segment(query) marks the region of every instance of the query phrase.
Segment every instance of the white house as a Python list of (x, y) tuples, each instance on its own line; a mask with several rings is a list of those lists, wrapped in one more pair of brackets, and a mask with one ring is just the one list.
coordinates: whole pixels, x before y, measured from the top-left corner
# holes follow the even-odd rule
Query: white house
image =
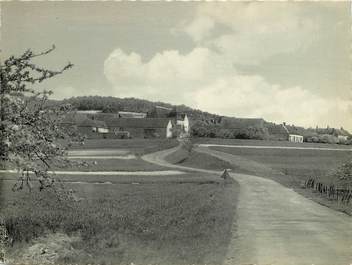
[(338, 139), (343, 141), (347, 141), (348, 140), (348, 136), (344, 135), (338, 135)]
[(282, 126), (286, 132), (288, 136), (288, 141), (298, 143), (303, 143), (304, 137), (301, 135), (291, 133), (288, 128), (287, 128), (285, 123), (283, 123)]
[(177, 120), (177, 123), (176, 124), (180, 126), (182, 130), (183, 133), (185, 134), (189, 134), (190, 124), (189, 125), (189, 120), (186, 114), (185, 113), (183, 120)]
[(303, 141), (304, 137), (302, 135), (290, 134), (289, 135), (289, 139), (288, 139), (290, 142), (303, 143)]
[(105, 134), (109, 132), (109, 130), (105, 123), (106, 122), (95, 120), (93, 120), (93, 122), (92, 131), (95, 132)]
[(173, 126), (172, 122), (171, 121), (170, 119), (169, 121), (166, 128), (166, 138), (172, 138), (173, 134), (172, 130)]

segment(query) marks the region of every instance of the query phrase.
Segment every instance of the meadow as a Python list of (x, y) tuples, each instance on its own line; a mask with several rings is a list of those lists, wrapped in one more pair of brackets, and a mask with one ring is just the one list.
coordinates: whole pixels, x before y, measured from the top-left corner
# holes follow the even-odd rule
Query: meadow
[[(31, 192), (25, 191), (14, 193), (10, 191), (13, 181), (3, 181), (1, 214), (5, 217), (6, 225), (12, 242), (8, 249), (8, 258), (15, 258), (16, 262), (35, 262), (41, 256), (42, 246), (46, 247), (51, 257), (55, 257), (55, 251), (60, 252), (54, 264), (125, 264), (203, 264), (220, 264), (225, 254), (231, 235), (231, 229), (235, 217), (237, 188), (236, 184), (222, 185), (219, 181), (207, 182), (176, 182), (162, 181), (149, 183), (105, 185), (83, 184), (66, 184), (66, 191), (72, 189), (75, 200), (66, 199), (59, 201), (55, 193), (48, 190), (41, 192)], [(37, 247), (40, 253), (34, 253)]]
[[(252, 149), (242, 148), (220, 147), (211, 147), (211, 149), (232, 154), (233, 155), (242, 157), (250, 161), (254, 161), (265, 165), (283, 174), (283, 175), (295, 177), (296, 181), (304, 181), (309, 177), (313, 176), (318, 177), (323, 177), (328, 175), (335, 171), (341, 164), (351, 160), (352, 156), (352, 152), (324, 150), (310, 150), (278, 149)], [(248, 172), (252, 169), (247, 168)]]
[(138, 157), (134, 159), (97, 159), (86, 157), (88, 158), (75, 159), (71, 159), (74, 161), (85, 162), (86, 166), (78, 166), (80, 167), (74, 166), (65, 167), (64, 169), (56, 168), (56, 170), (75, 171), (152, 171), (167, 170), (167, 168), (163, 167), (153, 164), (147, 162)]
[[(280, 183), (317, 202), (332, 208), (352, 215), (352, 205), (343, 203), (325, 196), (314, 189), (307, 189), (306, 182), (310, 179), (314, 179), (318, 182), (328, 186), (332, 185), (336, 188), (341, 189), (352, 189), (352, 183), (350, 167), (346, 167), (350, 172), (344, 172), (344, 176), (340, 173), (342, 165), (350, 165), (352, 158), (352, 151), (297, 149), (261, 149), (221, 147), (210, 147), (211, 149), (231, 154), (233, 155), (234, 172), (250, 174), (272, 179)], [(271, 142), (261, 141), (262, 145), (283, 146), (287, 146), (333, 148), (351, 148), (347, 146), (324, 144), (319, 145), (302, 143), (302, 144), (293, 145), (293, 143), (283, 142)], [(256, 145), (254, 140), (252, 143), (245, 142), (231, 141), (232, 144), (243, 145)], [(219, 144), (226, 144), (221, 140), (212, 142)], [(346, 169), (341, 170), (346, 171)]]
[(156, 152), (157, 151), (174, 147), (178, 145), (178, 141), (175, 139), (88, 139), (84, 141), (84, 145), (74, 144), (72, 147), (73, 150), (77, 149), (81, 150), (96, 149), (102, 149), (107, 150), (111, 149), (122, 150), (128, 150), (131, 154), (142, 155), (148, 153)]
[(287, 141), (262, 140), (238, 139), (231, 139), (209, 138), (194, 138), (193, 137), (192, 142), (196, 144), (211, 144), (234, 145), (240, 145), (245, 146), (243, 145), (254, 146), (273, 146), (296, 147), (302, 147), (325, 148), (330, 148), (347, 149), (351, 149), (352, 147), (351, 145), (336, 144), (314, 143), (295, 143)]
[[(32, 192), (25, 190), (18, 192), (10, 191), (17, 178), (16, 174), (3, 173), (0, 177), (1, 216), (4, 216), (10, 239), (7, 249), (7, 258), (15, 264), (48, 262), (59, 264), (152, 264), (221, 264), (234, 230), (238, 190), (238, 183), (224, 184), (219, 176), (201, 173), (185, 172), (185, 174), (175, 175), (144, 176), (140, 175), (87, 175), (83, 173), (78, 175), (63, 174), (57, 175), (56, 193), (50, 189), (39, 192), (34, 186)], [(117, 150), (136, 155), (136, 159), (78, 159), (87, 161), (90, 166), (81, 168), (70, 167), (63, 170), (82, 171), (150, 171), (169, 169), (142, 161), (140, 155), (176, 145), (174, 141), (150, 140), (89, 140), (77, 150), (95, 150)]]

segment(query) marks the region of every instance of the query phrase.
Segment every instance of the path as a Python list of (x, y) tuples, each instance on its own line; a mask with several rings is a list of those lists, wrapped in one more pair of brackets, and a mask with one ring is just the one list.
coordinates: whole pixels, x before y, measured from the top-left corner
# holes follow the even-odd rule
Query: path
[(274, 146), (254, 145), (233, 145), (213, 144), (200, 144), (197, 146), (202, 147), (220, 147), (235, 148), (239, 148), (244, 149), (242, 148), (251, 149), (284, 149), (303, 150), (311, 150), (330, 151), (339, 151), (352, 152), (352, 148), (331, 148), (311, 147), (302, 147), (296, 146), (298, 147), (288, 146)]
[[(320, 205), (271, 180), (250, 175), (231, 173), (231, 176), (240, 184), (240, 190), (238, 208), (236, 213), (237, 219), (233, 226), (233, 235), (224, 264), (229, 265), (255, 264), (260, 265), (274, 264), (279, 265), (345, 265), (352, 264), (352, 218), (344, 214)], [(165, 156), (174, 151), (174, 148), (143, 156), (144, 160), (160, 165), (177, 169), (197, 171), (207, 173), (220, 173), (216, 171), (203, 170), (169, 164), (164, 160)], [(231, 162), (231, 155), (209, 149), (203, 146), (196, 148), (197, 151), (205, 152)]]
[[(48, 171), (49, 173), (53, 173), (63, 175), (94, 175), (113, 176), (144, 176), (155, 176), (174, 175), (178, 175), (185, 174), (185, 172), (177, 170), (161, 170), (157, 171)], [(3, 173), (17, 174), (19, 173), (15, 170), (0, 170), (0, 174)]]

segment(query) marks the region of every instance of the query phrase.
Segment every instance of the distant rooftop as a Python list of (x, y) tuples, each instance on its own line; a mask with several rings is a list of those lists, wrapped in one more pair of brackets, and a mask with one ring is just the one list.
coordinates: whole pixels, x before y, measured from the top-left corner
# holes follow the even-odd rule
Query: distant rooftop
[(78, 110), (77, 113), (86, 114), (93, 114), (100, 113), (103, 111), (99, 110)]

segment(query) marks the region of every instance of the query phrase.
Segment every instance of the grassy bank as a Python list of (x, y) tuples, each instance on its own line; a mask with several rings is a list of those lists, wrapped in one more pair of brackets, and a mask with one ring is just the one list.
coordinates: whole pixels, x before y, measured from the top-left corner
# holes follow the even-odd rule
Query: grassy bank
[(237, 169), (236, 165), (227, 162), (220, 159), (207, 154), (194, 151), (189, 152), (183, 148), (179, 148), (173, 153), (172, 153), (165, 158), (166, 161), (173, 164), (190, 167), (211, 170)]
[(123, 184), (117, 185), (78, 185), (70, 184), (68, 188), (76, 190), (74, 196), (78, 199), (69, 203), (61, 203), (51, 192), (24, 192), (15, 194), (10, 191), (11, 183), (5, 180), (3, 187), (3, 195), (2, 215), (6, 217), (6, 224), (13, 242), (8, 251), (8, 256), (19, 261), (32, 245), (41, 240), (44, 235), (54, 235), (58, 233), (66, 235), (73, 240), (65, 240), (69, 250), (63, 251), (56, 263), (101, 264), (173, 264), (220, 264), (226, 252), (227, 246), (231, 237), (231, 229), (235, 216), (237, 188), (237, 184), (231, 184), (224, 187), (218, 183), (164, 183), (166, 182), (140, 185)]

